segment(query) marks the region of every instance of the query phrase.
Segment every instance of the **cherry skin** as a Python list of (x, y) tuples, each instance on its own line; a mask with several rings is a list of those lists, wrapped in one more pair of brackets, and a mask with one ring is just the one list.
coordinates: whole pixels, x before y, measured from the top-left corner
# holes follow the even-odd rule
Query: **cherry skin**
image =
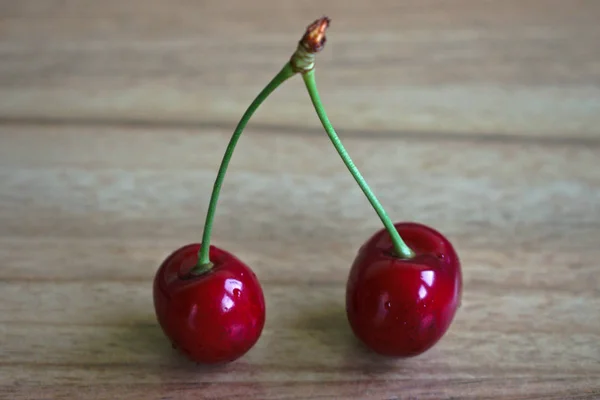
[(455, 250), (449, 240), (436, 230), (418, 223), (404, 222), (393, 224), (405, 242), (415, 252), (415, 257), (406, 260), (393, 255), (393, 246), (389, 233), (384, 229), (377, 232), (360, 248), (349, 273), (346, 290), (346, 309), (348, 321), (355, 336), (370, 349), (384, 356), (401, 357), (414, 357), (426, 351), (439, 341), (448, 329), (460, 304), (462, 293), (462, 273), (459, 259)]
[(246, 265), (232, 254), (213, 246), (209, 247), (209, 256), (214, 266), (206, 272), (199, 275), (191, 275), (190, 271), (197, 263), (200, 244), (194, 243), (181, 247), (167, 257), (160, 266), (154, 278), (153, 289), (154, 306), (157, 319), (164, 333), (173, 345), (195, 362), (205, 364), (214, 364), (234, 361), (249, 351), (257, 342), (262, 332), (265, 322), (265, 302), (262, 288), (254, 272)]

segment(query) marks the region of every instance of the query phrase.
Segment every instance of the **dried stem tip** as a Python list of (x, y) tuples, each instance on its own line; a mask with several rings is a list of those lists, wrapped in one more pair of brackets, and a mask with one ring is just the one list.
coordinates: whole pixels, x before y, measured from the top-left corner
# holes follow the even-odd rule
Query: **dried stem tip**
[(312, 24), (308, 26), (305, 33), (300, 42), (300, 45), (305, 48), (308, 52), (312, 53), (316, 53), (323, 49), (326, 42), (325, 32), (328, 27), (330, 23), (330, 19), (324, 15), (323, 17), (316, 20)]

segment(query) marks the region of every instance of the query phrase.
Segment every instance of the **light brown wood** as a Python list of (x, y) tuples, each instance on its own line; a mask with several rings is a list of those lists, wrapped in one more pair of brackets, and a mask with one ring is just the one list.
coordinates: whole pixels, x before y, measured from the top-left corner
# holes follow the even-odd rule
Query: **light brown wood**
[[(415, 399), (600, 399), (600, 46), (600, 3), (593, 1), (388, 1), (230, 2), (25, 0), (0, 2), (0, 398), (5, 399)], [(266, 327), (258, 344), (242, 360), (216, 369), (192, 365), (171, 349), (154, 321), (150, 284), (159, 262), (177, 246), (199, 239), (215, 173), (232, 130), (248, 103), (289, 57), (306, 24), (323, 13), (333, 18), (326, 47), (318, 59), (318, 81), (325, 105), (350, 154), (391, 216), (429, 223), (448, 235), (459, 251), (464, 267), (465, 288), (462, 306), (448, 334), (431, 351), (410, 360), (383, 360), (363, 350), (352, 336), (344, 315), (344, 287), (348, 268), (360, 244), (382, 226), (321, 129), (299, 78), (285, 84), (260, 109), (240, 142), (221, 195), (213, 242), (235, 253), (254, 268), (264, 287), (268, 310)]]

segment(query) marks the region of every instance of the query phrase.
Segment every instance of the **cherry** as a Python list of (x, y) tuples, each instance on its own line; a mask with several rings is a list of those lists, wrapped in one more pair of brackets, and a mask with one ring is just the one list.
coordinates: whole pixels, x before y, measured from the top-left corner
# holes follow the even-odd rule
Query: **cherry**
[(286, 81), (298, 73), (304, 73), (313, 68), (314, 54), (322, 49), (325, 43), (324, 32), (330, 21), (324, 17), (309, 25), (291, 58), (256, 97), (242, 116), (228, 144), (215, 180), (208, 207), (201, 244), (189, 244), (174, 251), (160, 265), (154, 278), (153, 291), (155, 313), (160, 326), (172, 345), (196, 362), (210, 364), (234, 361), (249, 351), (259, 339), (265, 323), (265, 301), (261, 285), (252, 270), (232, 254), (210, 244), (211, 235), (218, 199), (227, 169), (240, 136), (253, 114), (270, 94)]
[(188, 244), (176, 250), (166, 258), (159, 268), (154, 279), (153, 292), (155, 311), (159, 324), (173, 345), (195, 362), (209, 364), (233, 361), (248, 352), (259, 339), (265, 323), (265, 301), (261, 286), (254, 272), (246, 265), (232, 254), (214, 246), (210, 247), (210, 257), (214, 265), (206, 273), (194, 274), (193, 270), (197, 262), (197, 255), (201, 244)]
[(317, 115), (337, 152), (385, 226), (362, 247), (351, 268), (347, 288), (347, 314), (351, 328), (357, 337), (376, 352), (396, 356), (414, 356), (427, 350), (439, 340), (450, 326), (460, 301), (462, 282), (459, 259), (450, 242), (434, 229), (414, 223), (393, 224), (344, 148), (326, 113), (318, 92), (315, 77), (315, 54), (322, 50), (326, 41), (325, 32), (331, 21), (324, 16), (309, 25), (291, 58), (250, 104), (240, 120), (228, 144), (215, 180), (208, 207), (201, 244), (190, 244), (177, 249), (162, 262), (155, 276), (153, 289), (156, 316), (162, 329), (174, 346), (199, 363), (216, 363), (233, 361), (248, 352), (260, 338), (265, 320), (264, 296), (260, 283), (250, 268), (232, 254), (209, 244), (219, 195), (229, 163), (241, 134), (253, 114), (267, 97), (283, 83), (296, 74), (301, 75)]
[(432, 228), (418, 223), (402, 222), (394, 225), (406, 243), (416, 254), (410, 258), (399, 258), (394, 253), (391, 237), (385, 229), (378, 231), (360, 248), (349, 273), (346, 291), (346, 306), (347, 318), (354, 333), (367, 347), (382, 355), (401, 357), (409, 357), (421, 354), (438, 342), (448, 329), (459, 306), (462, 288), (462, 278), (460, 262), (454, 248), (448, 239)]
[(347, 315), (351, 328), (356, 336), (375, 352), (392, 356), (414, 356), (428, 350), (444, 335), (453, 319), (460, 300), (462, 288), (462, 279), (459, 259), (452, 245), (442, 234), (427, 226), (414, 223), (393, 223), (349, 156), (331, 123), (320, 98), (315, 77), (314, 62), (312, 68), (302, 74), (305, 85), (319, 119), (331, 142), (349, 171), (378, 215), (385, 228), (375, 234), (360, 250), (351, 268), (347, 288)]

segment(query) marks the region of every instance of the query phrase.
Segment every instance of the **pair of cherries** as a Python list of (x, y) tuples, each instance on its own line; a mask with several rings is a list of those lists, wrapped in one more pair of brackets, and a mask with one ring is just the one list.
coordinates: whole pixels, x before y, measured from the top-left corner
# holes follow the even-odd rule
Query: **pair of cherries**
[(369, 200), (385, 226), (366, 241), (360, 249), (350, 269), (346, 287), (346, 312), (350, 328), (361, 342), (376, 353), (396, 357), (409, 357), (419, 355), (434, 346), (447, 331), (459, 307), (462, 288), (461, 266), (456, 251), (448, 239), (435, 229), (419, 223), (405, 222), (393, 224), (347, 154), (329, 121), (319, 98), (314, 76), (314, 55), (323, 48), (326, 40), (325, 33), (330, 21), (326, 16), (309, 25), (290, 60), (256, 98), (241, 119), (225, 152), (212, 193), (201, 243), (188, 244), (176, 250), (163, 261), (154, 278), (153, 293), (156, 316), (163, 331), (173, 346), (197, 363), (210, 364), (230, 362), (242, 357), (258, 342), (265, 324), (265, 297), (259, 280), (251, 268), (233, 254), (210, 244), (210, 238), (218, 197), (228, 165), (239, 137), (254, 111), (282, 83), (296, 74), (301, 74), (318, 116), (338, 153)]

